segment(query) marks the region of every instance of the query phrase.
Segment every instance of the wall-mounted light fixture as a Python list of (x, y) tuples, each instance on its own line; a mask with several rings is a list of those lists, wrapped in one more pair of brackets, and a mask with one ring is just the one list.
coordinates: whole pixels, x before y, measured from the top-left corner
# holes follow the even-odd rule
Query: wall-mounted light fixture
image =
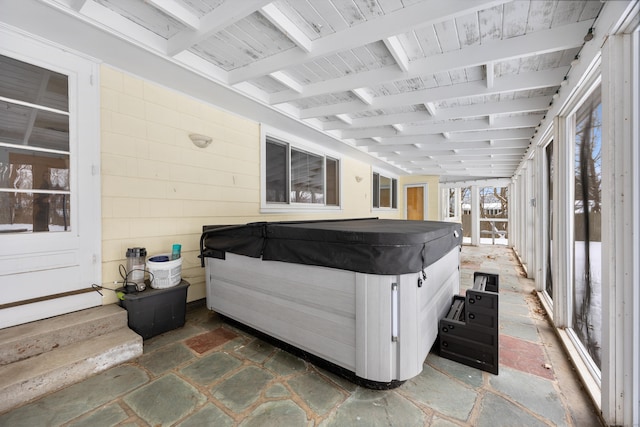
[(189, 137), (194, 144), (195, 145), (200, 148), (204, 148), (208, 146), (212, 141), (212, 138), (208, 136), (194, 133), (195, 134), (190, 134)]
[(360, 176), (355, 176), (356, 183), (357, 181), (358, 183), (362, 181), (363, 178)]

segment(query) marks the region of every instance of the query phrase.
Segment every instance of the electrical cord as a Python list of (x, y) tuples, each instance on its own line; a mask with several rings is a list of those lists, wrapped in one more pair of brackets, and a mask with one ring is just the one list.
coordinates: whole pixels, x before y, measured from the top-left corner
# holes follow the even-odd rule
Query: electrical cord
[[(129, 280), (129, 276), (135, 271), (142, 271), (150, 274), (150, 283), (154, 278), (154, 274), (150, 271), (146, 269), (132, 269), (131, 271), (127, 271), (125, 266), (121, 263), (119, 266), (119, 273), (122, 279), (121, 282), (115, 282), (116, 284), (119, 283), (123, 284), (121, 287), (126, 289), (126, 285), (138, 286), (135, 282)], [(109, 290), (118, 293), (120, 288), (110, 288), (103, 285), (99, 285), (94, 283), (90, 286), (102, 296), (104, 296), (101, 290)]]

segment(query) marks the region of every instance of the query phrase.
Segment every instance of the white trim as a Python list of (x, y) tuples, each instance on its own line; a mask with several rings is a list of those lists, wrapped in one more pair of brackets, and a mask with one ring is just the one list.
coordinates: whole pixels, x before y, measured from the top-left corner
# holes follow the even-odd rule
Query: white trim
[[(639, 59), (640, 40), (637, 21), (631, 34), (611, 35), (603, 47), (603, 137), (607, 142), (603, 147), (602, 157), (603, 165), (603, 206), (610, 206), (603, 210), (603, 282), (609, 285), (603, 291), (603, 314), (602, 411), (606, 422), (613, 425), (638, 425), (640, 421), (640, 292), (638, 288), (640, 281), (640, 192), (640, 151), (638, 147), (640, 130)], [(635, 18), (639, 14), (636, 7)]]
[[(70, 232), (53, 233), (8, 234), (1, 237), (0, 261), (11, 267), (3, 278), (11, 281), (24, 294), (12, 295), (12, 301), (26, 299), (49, 294), (90, 287), (92, 283), (101, 283), (101, 246), (100, 151), (100, 109), (99, 64), (88, 58), (0, 24), (0, 54), (42, 67), (68, 76), (69, 104), (69, 133), (71, 212)], [(0, 328), (99, 305), (103, 302), (99, 293), (91, 292), (85, 294), (17, 307), (0, 311)]]

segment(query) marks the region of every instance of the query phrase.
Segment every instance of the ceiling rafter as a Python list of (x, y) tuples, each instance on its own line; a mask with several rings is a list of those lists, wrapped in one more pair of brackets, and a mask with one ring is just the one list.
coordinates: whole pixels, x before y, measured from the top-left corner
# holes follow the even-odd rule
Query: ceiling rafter
[(180, 3), (174, 0), (145, 0), (150, 4), (183, 24), (193, 30), (197, 30), (200, 26), (200, 21), (197, 15), (196, 15), (190, 10), (181, 5)]
[(450, 120), (475, 117), (484, 117), (489, 114), (493, 115), (527, 113), (543, 111), (549, 109), (549, 97), (544, 96), (518, 99), (509, 101), (499, 101), (439, 109), (438, 117), (434, 118), (423, 112), (419, 112), (391, 115), (376, 116), (360, 118), (354, 118), (351, 126), (345, 126), (333, 121), (324, 125), (324, 130), (332, 130), (375, 126), (390, 125), (396, 123), (408, 123), (421, 121), (422, 124), (439, 123), (443, 120)]
[(240, 81), (250, 80), (271, 72), (296, 66), (320, 57), (372, 43), (391, 36), (441, 21), (472, 13), (508, 2), (508, 0), (474, 1), (455, 2), (436, 0), (426, 0), (426, 1), (409, 6), (377, 18), (329, 35), (315, 41), (312, 55), (300, 50), (290, 49), (286, 51), (249, 64), (229, 73), (229, 83), (234, 84)]
[[(493, 125), (489, 125), (485, 119), (473, 119), (460, 122), (455, 124), (456, 131), (497, 130), (501, 129), (522, 128), (520, 127), (530, 128), (534, 127), (539, 123), (542, 118), (543, 114), (535, 114), (531, 115), (507, 117), (503, 117), (496, 120)], [(452, 122), (445, 121), (437, 123), (413, 125), (404, 125), (392, 124), (389, 126), (402, 126), (403, 135), (439, 134), (452, 129)], [(397, 135), (397, 131), (389, 128), (390, 127), (377, 127), (359, 128), (347, 130), (343, 130), (340, 134), (342, 138), (353, 138), (357, 139), (368, 138), (376, 136), (381, 137), (389, 137)]]
[(375, 98), (370, 105), (361, 104), (350, 102), (320, 106), (301, 110), (301, 118), (308, 118), (320, 116), (333, 115), (340, 113), (351, 113), (420, 104), (424, 102), (432, 102), (464, 97), (486, 96), (509, 92), (539, 89), (546, 87), (556, 86), (570, 68), (562, 67), (548, 70), (525, 73), (514, 76), (509, 76), (497, 78), (492, 88), (487, 88), (485, 84), (478, 81), (415, 91)]
[(194, 45), (249, 15), (257, 11), (273, 1), (271, 0), (244, 0), (242, 1), (228, 1), (223, 3), (207, 14), (200, 19), (200, 27), (196, 30), (185, 30), (177, 34), (168, 40), (165, 53), (169, 56), (173, 56), (182, 51), (187, 50)]
[(307, 53), (312, 52), (313, 46), (313, 42), (288, 18), (272, 3), (270, 3), (261, 8), (260, 11), (268, 20), (282, 32), (301, 49)]
[[(347, 91), (357, 87), (367, 86), (372, 87), (385, 82), (389, 82), (435, 74), (448, 71), (483, 65), (489, 62), (498, 62), (537, 55), (579, 47), (584, 43), (583, 36), (590, 27), (589, 22), (581, 22), (528, 34), (515, 38), (502, 40), (418, 59), (411, 62), (410, 70), (406, 73), (399, 70), (396, 64), (364, 72), (351, 74), (337, 78), (306, 85), (302, 93), (298, 94), (285, 91), (271, 95), (271, 103), (276, 104), (299, 99), (343, 91)], [(558, 40), (562, 41), (560, 45)]]

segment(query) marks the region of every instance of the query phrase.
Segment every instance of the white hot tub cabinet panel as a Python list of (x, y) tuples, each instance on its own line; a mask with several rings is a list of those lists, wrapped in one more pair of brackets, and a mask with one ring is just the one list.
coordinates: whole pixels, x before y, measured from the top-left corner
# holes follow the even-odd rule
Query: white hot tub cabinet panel
[(228, 253), (225, 260), (206, 257), (207, 305), (211, 309), (353, 372), (359, 377), (371, 381), (385, 382), (406, 380), (420, 374), (425, 359), (437, 336), (438, 321), (446, 314), (454, 294), (459, 293), (459, 247), (455, 247), (438, 261), (426, 268), (426, 279), (418, 286), (419, 273), (396, 275), (379, 275), (359, 273), (331, 268), (262, 260)]

